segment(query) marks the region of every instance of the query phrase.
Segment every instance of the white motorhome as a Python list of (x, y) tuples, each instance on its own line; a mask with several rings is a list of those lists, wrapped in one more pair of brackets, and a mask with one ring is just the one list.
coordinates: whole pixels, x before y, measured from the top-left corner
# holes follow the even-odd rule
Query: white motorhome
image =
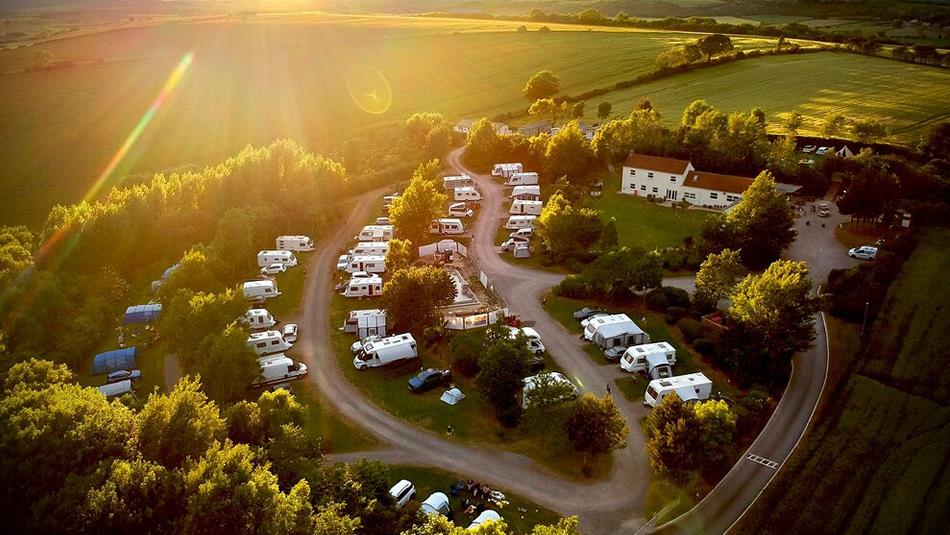
[(666, 342), (656, 342), (658, 343), (643, 344), (629, 347), (620, 358), (620, 367), (629, 373), (642, 372), (654, 379), (668, 378), (672, 376), (671, 368), (676, 362), (676, 355), (675, 348)]
[(296, 363), (291, 359), (282, 354), (276, 354), (258, 359), (260, 367), (260, 374), (251, 385), (252, 388), (258, 388), (288, 382), (294, 380), (300, 379), (308, 373), (308, 369), (305, 363)]
[(538, 173), (534, 172), (518, 172), (510, 175), (505, 183), (506, 186), (531, 185), (537, 185), (539, 178)]
[(257, 254), (258, 267), (264, 267), (271, 264), (281, 264), (289, 267), (293, 267), (297, 265), (297, 259), (293, 252), (288, 250), (262, 250)]
[(493, 167), (491, 174), (496, 177), (502, 177), (507, 178), (515, 173), (519, 173), (523, 171), (523, 167), (521, 163), (496, 163)]
[(583, 321), (584, 333), (585, 339), (604, 349), (619, 346), (628, 346), (650, 343), (650, 337), (625, 314), (614, 314), (612, 315), (596, 316)]
[(382, 278), (376, 275), (368, 277), (356, 277), (349, 279), (342, 295), (351, 298), (374, 297), (381, 295), (383, 286)]
[(467, 174), (463, 174), (459, 175), (442, 177), (444, 190), (448, 191), (462, 187), (470, 187), (474, 186), (474, 180)]
[(275, 353), (280, 353), (292, 347), (292, 344), (285, 341), (280, 331), (273, 330), (269, 331), (252, 333), (247, 337), (247, 346), (251, 348), (260, 356)]
[(536, 355), (540, 356), (546, 351), (545, 347), (538, 332), (534, 329), (530, 327), (525, 327), (519, 328), (513, 327), (509, 327), (510, 335), (512, 339), (516, 338), (519, 333), (523, 333), (527, 338), (527, 345), (530, 351)]
[(537, 216), (529, 215), (511, 215), (508, 219), (504, 226), (506, 229), (515, 230), (526, 228), (533, 228)]
[(430, 224), (429, 232), (432, 234), (445, 235), (456, 235), (463, 234), (465, 231), (464, 227), (460, 219), (452, 218), (442, 218), (444, 219), (433, 220)]
[(276, 239), (276, 249), (281, 250), (296, 251), (305, 252), (314, 250), (314, 243), (310, 237), (302, 235), (290, 236), (289, 234), (284, 236), (278, 236)]
[(644, 404), (653, 408), (667, 395), (674, 392), (685, 402), (701, 401), (709, 399), (712, 389), (712, 382), (702, 373), (695, 373), (662, 379), (657, 379), (650, 381), (644, 395)]
[(358, 242), (349, 252), (352, 256), (363, 255), (385, 256), (388, 252), (389, 248), (389, 242)]
[(511, 199), (530, 200), (535, 200), (540, 201), (541, 199), (540, 185), (520, 185), (514, 187), (510, 195)]
[(353, 363), (357, 369), (361, 370), (373, 367), (378, 367), (400, 361), (417, 358), (418, 354), (416, 342), (411, 334), (406, 333), (392, 336), (364, 345), (354, 358)]
[(375, 255), (354, 255), (349, 260), (346, 269), (347, 273), (353, 273), (362, 271), (369, 273), (382, 273), (386, 271), (385, 260), (385, 256)]
[(529, 399), (530, 397), (529, 393), (537, 387), (540, 381), (545, 380), (549, 381), (553, 384), (569, 385), (571, 387), (569, 391), (563, 395), (562, 399), (571, 399), (577, 397), (578, 393), (577, 387), (561, 373), (557, 372), (546, 372), (533, 376), (527, 377), (523, 379), (523, 387), (522, 406), (525, 410), (529, 407), (530, 403)]
[(379, 309), (366, 309), (364, 310), (356, 310), (350, 311), (341, 329), (345, 332), (350, 333), (355, 333), (360, 340), (371, 335), (386, 336), (386, 314), (385, 310)]
[(540, 215), (542, 210), (542, 201), (524, 200), (514, 199), (510, 207), (509, 213), (515, 215)]
[(457, 202), (467, 201), (470, 202), (479, 202), (482, 198), (482, 193), (473, 187), (459, 187), (454, 189), (453, 196), (453, 200)]
[(268, 310), (261, 308), (248, 310), (245, 314), (245, 320), (251, 329), (267, 329), (275, 325), (276, 321)]
[(362, 228), (358, 236), (356, 237), (357, 241), (368, 242), (385, 242), (391, 240), (393, 237), (393, 225), (367, 225)]
[(253, 301), (269, 299), (282, 295), (278, 289), (274, 280), (257, 280), (255, 281), (248, 281), (243, 284), (242, 288), (245, 299)]
[(458, 202), (450, 205), (448, 209), (448, 216), (453, 217), (471, 217), (474, 215), (474, 211), (464, 202)]

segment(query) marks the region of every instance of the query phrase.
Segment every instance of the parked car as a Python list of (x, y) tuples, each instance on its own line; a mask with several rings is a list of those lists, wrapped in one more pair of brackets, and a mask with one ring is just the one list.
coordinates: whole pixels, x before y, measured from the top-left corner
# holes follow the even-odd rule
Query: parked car
[(817, 216), (825, 218), (830, 216), (830, 206), (826, 203), (819, 203), (817, 210)]
[(260, 272), (264, 275), (273, 275), (287, 271), (287, 265), (280, 263), (271, 263), (261, 268)]
[(365, 271), (356, 271), (351, 274), (351, 278), (368, 278), (373, 276), (375, 274), (370, 274), (369, 272)]
[(391, 223), (390, 218), (388, 217), (382, 216), (376, 218), (376, 225), (390, 225)]
[(607, 360), (611, 362), (617, 362), (625, 352), (627, 348), (624, 346), (615, 346), (602, 350)]
[(433, 368), (429, 368), (421, 372), (408, 381), (408, 387), (411, 392), (416, 393), (422, 393), (438, 385), (448, 384), (451, 380), (451, 372), (448, 370), (442, 370)]
[(525, 366), (527, 370), (536, 373), (542, 371), (546, 366), (543, 356), (535, 354), (525, 359)]
[(804, 165), (812, 166), (815, 164), (815, 160), (812, 158), (804, 158), (799, 160), (799, 164)]
[(853, 258), (861, 259), (866, 260), (874, 260), (879, 248), (871, 246), (865, 245), (859, 247), (853, 248), (849, 250), (848, 255)]
[(802, 150), (803, 153), (810, 153), (815, 151), (817, 147), (815, 146), (817, 145), (806, 145)]
[(395, 502), (395, 509), (402, 509), (407, 503), (415, 497), (416, 493), (415, 486), (409, 481), (405, 479), (401, 480), (392, 487), (389, 492)]
[(514, 248), (516, 244), (528, 243), (528, 239), (516, 238), (510, 238), (501, 244), (501, 252), (511, 252)]
[(297, 324), (290, 323), (284, 326), (282, 330), (282, 334), (285, 341), (289, 343), (293, 343), (296, 342), (298, 334), (298, 328)]
[(515, 239), (520, 238), (527, 240), (533, 237), (533, 228), (524, 228), (511, 232), (508, 237)]
[(127, 380), (134, 381), (132, 382), (138, 381), (141, 377), (141, 371), (137, 369), (133, 369), (131, 370), (119, 370), (108, 374), (106, 380), (106, 384), (111, 384)]
[(823, 147), (818, 148), (815, 153), (817, 155), (824, 155), (828, 153), (829, 151), (833, 150), (833, 147), (821, 146)]
[(585, 307), (573, 313), (574, 319), (580, 321), (587, 319), (592, 316), (606, 314), (604, 310), (597, 308)]

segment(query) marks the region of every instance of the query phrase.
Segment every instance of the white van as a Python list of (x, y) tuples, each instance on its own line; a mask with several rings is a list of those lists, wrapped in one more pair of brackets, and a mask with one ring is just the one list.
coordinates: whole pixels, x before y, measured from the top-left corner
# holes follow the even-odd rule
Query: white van
[(396, 199), (400, 198), (400, 194), (395, 193), (391, 195), (387, 195), (383, 197), (384, 202), (384, 206), (391, 206), (394, 202)]
[(453, 196), (453, 200), (457, 202), (465, 201), (472, 202), (479, 202), (482, 198), (482, 194), (475, 187), (460, 187), (454, 189)]
[(303, 363), (296, 363), (291, 359), (282, 354), (272, 355), (258, 359), (260, 367), (260, 375), (252, 382), (251, 387), (256, 388), (289, 382), (290, 381), (300, 379), (308, 373), (308, 367)]
[(367, 225), (362, 228), (358, 236), (354, 237), (358, 241), (384, 242), (393, 239), (393, 225)]
[(510, 233), (508, 237), (517, 240), (530, 240), (533, 236), (533, 228), (522, 228), (517, 230)]
[(504, 226), (506, 229), (513, 230), (528, 228), (533, 228), (534, 222), (537, 216), (531, 215), (511, 215), (508, 219)]
[(474, 180), (467, 174), (462, 174), (460, 175), (443, 177), (443, 188), (447, 191), (463, 187), (470, 187), (474, 186)]
[(520, 185), (514, 187), (510, 195), (511, 199), (532, 200), (541, 200), (540, 185)]
[(505, 183), (506, 186), (531, 185), (537, 185), (539, 180), (538, 172), (520, 172), (518, 173), (514, 173), (510, 175)]
[(464, 227), (460, 219), (450, 218), (442, 218), (444, 219), (433, 220), (430, 224), (429, 232), (432, 234), (445, 235), (456, 235), (463, 234), (465, 231)]
[(521, 163), (496, 163), (493, 167), (491, 176), (508, 178), (515, 173), (519, 173), (523, 171), (523, 167)]
[(389, 242), (359, 242), (349, 252), (351, 256), (384, 256), (388, 253), (389, 247)]
[(381, 295), (383, 287), (382, 279), (378, 276), (374, 275), (369, 277), (356, 277), (352, 278), (348, 281), (345, 289), (342, 295), (351, 298), (374, 297)]
[(264, 267), (273, 264), (281, 264), (289, 267), (293, 267), (297, 265), (297, 259), (291, 250), (262, 250), (257, 254), (258, 267)]
[(642, 372), (654, 379), (668, 378), (672, 375), (670, 367), (676, 364), (676, 351), (668, 342), (657, 342), (628, 347), (620, 359), (620, 367), (624, 370), (631, 373)]
[(275, 325), (276, 321), (272, 315), (265, 309), (261, 308), (248, 310), (245, 314), (245, 320), (251, 329), (267, 329)]
[(541, 356), (546, 351), (545, 347), (538, 332), (532, 328), (528, 327), (519, 328), (509, 327), (511, 338), (515, 338), (519, 333), (523, 333), (527, 338), (527, 347), (534, 355)]
[(251, 348), (260, 356), (275, 353), (279, 353), (291, 348), (293, 345), (285, 341), (280, 331), (273, 330), (269, 331), (252, 333), (247, 337), (247, 346)]
[(663, 379), (657, 379), (650, 381), (644, 395), (644, 404), (653, 408), (667, 395), (674, 392), (685, 402), (701, 401), (709, 399), (713, 383), (702, 373), (694, 373)]
[(385, 260), (385, 256), (375, 255), (353, 255), (350, 259), (345, 270), (349, 273), (361, 272), (374, 273), (382, 273), (386, 271)]
[(254, 281), (248, 281), (243, 284), (242, 288), (245, 299), (254, 301), (259, 300), (263, 300), (279, 296), (281, 293), (277, 288), (275, 280), (258, 280)]
[(373, 367), (378, 367), (404, 360), (413, 359), (418, 357), (417, 344), (411, 334), (407, 333), (388, 337), (378, 341), (365, 344), (352, 361), (357, 370), (362, 370)]
[(297, 251), (305, 252), (314, 250), (314, 243), (310, 237), (302, 235), (290, 236), (289, 234), (284, 236), (278, 236), (276, 239), (276, 247), (278, 250)]
[(508, 212), (513, 215), (540, 215), (542, 210), (542, 202), (540, 201), (514, 199)]
[(450, 205), (448, 209), (448, 215), (452, 217), (471, 217), (474, 215), (474, 211), (464, 202), (458, 202)]

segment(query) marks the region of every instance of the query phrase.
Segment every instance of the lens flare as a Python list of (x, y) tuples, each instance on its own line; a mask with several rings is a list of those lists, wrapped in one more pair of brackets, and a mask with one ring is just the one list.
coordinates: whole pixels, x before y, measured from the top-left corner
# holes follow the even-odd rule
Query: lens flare
[(385, 76), (379, 70), (372, 67), (358, 67), (350, 70), (345, 79), (348, 92), (350, 97), (359, 108), (368, 113), (376, 115), (382, 114), (389, 110), (392, 103), (392, 93), (391, 88)]

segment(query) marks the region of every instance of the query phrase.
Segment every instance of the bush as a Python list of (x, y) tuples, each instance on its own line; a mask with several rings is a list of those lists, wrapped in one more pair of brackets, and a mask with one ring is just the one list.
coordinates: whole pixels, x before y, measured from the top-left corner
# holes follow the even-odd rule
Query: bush
[(450, 342), (450, 349), (452, 356), (452, 369), (465, 377), (473, 377), (480, 371), (479, 358), (481, 354), (483, 346), (483, 340), (481, 334), (466, 331), (455, 335)]
[(716, 345), (710, 339), (704, 338), (696, 338), (692, 343), (693, 348), (698, 352), (702, 354), (707, 356), (711, 356), (715, 355), (716, 351)]
[(557, 286), (554, 289), (555, 294), (560, 296), (579, 299), (588, 297), (591, 293), (591, 287), (585, 280), (577, 275), (569, 275)]
[(655, 311), (665, 311), (669, 306), (669, 302), (664, 291), (658, 287), (650, 290), (645, 296), (644, 300), (648, 309)]
[(441, 326), (431, 326), (425, 328), (423, 332), (423, 344), (426, 346), (433, 346), (445, 336), (446, 332), (445, 328)]
[(677, 322), (679, 318), (676, 316), (669, 314), (663, 314), (664, 320), (667, 325), (673, 325)]
[(689, 293), (685, 290), (670, 286), (663, 286), (662, 290), (670, 306), (675, 306), (687, 309), (690, 307), (690, 300)]
[(676, 306), (671, 306), (666, 309), (666, 314), (678, 320), (687, 316), (688, 315), (688, 311), (682, 307)]
[(584, 265), (580, 261), (575, 258), (571, 257), (565, 261), (565, 267), (569, 270), (574, 273), (580, 273), (584, 269)]
[(701, 322), (691, 318), (685, 318), (677, 322), (677, 326), (683, 335), (687, 342), (692, 342), (697, 339), (703, 337), (704, 332), (704, 328)]

